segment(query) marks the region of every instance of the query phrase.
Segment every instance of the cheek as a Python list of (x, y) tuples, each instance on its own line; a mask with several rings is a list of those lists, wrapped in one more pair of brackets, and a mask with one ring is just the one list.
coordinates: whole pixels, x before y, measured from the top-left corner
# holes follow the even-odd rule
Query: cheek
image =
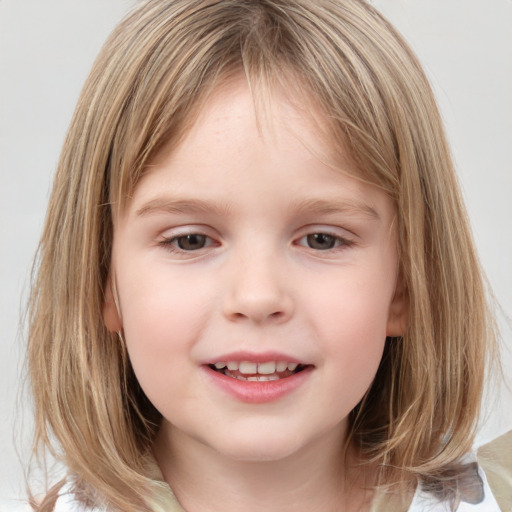
[(386, 340), (386, 330), (392, 286), (383, 280), (380, 273), (368, 274), (357, 279), (336, 280), (339, 284), (330, 284), (322, 290), (317, 288), (311, 295), (308, 308), (312, 316), (317, 334), (316, 340), (325, 355), (324, 363), (332, 377), (329, 384), (332, 388), (332, 393), (345, 398), (345, 406), (350, 410), (358, 403), (371, 384), (380, 363)]
[(324, 281), (324, 286), (310, 286), (306, 308), (312, 313), (317, 329), (321, 331), (324, 338), (334, 340), (338, 338), (343, 339), (345, 343), (354, 344), (363, 348), (374, 341), (379, 345), (386, 336), (386, 329), (394, 286), (394, 279), (383, 279), (383, 272), (359, 272), (359, 274), (348, 272), (340, 272), (340, 277)]
[(338, 326), (332, 326), (327, 336), (329, 340), (328, 354), (329, 362), (333, 366), (333, 370), (339, 372), (344, 385), (356, 392), (355, 405), (366, 391), (372, 382), (381, 360), (386, 338), (386, 326), (385, 317), (366, 313), (367, 303), (356, 303), (352, 302), (349, 307), (343, 308), (342, 314), (339, 310), (332, 312), (339, 321)]
[(181, 379), (190, 363), (191, 349), (196, 342), (207, 321), (210, 309), (214, 307), (213, 296), (206, 286), (199, 287), (185, 277), (168, 273), (154, 264), (143, 272), (123, 268), (118, 273), (118, 287), (121, 300), (121, 308), (124, 335), (130, 359), (136, 375), (142, 387), (150, 399), (157, 405), (158, 397), (153, 397), (159, 388), (169, 391), (170, 379), (180, 389), (186, 386), (186, 379)]
[[(201, 327), (209, 310), (213, 305), (214, 294), (205, 280), (191, 279), (186, 272), (173, 271), (163, 262), (150, 261), (141, 263), (139, 269), (127, 267), (119, 272), (118, 287), (121, 299), (121, 309), (125, 334), (138, 339), (145, 339), (147, 343), (168, 346), (170, 340), (189, 338)], [(140, 267), (145, 267), (145, 271), (140, 271)]]
[(182, 403), (184, 398), (191, 397), (192, 392), (187, 374), (190, 363), (190, 347), (194, 341), (193, 324), (188, 316), (185, 304), (167, 291), (160, 291), (149, 296), (139, 292), (137, 299), (124, 307), (124, 334), (129, 358), (136, 377), (142, 389), (152, 404), (163, 414), (174, 410), (175, 403)]

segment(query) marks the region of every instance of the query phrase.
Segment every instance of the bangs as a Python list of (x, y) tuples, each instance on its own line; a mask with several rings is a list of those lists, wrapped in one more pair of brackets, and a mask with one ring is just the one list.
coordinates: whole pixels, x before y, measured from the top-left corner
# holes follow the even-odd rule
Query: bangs
[[(150, 163), (162, 149), (171, 150), (183, 137), (214, 90), (241, 75), (245, 75), (254, 98), (255, 109), (260, 119), (268, 116), (268, 95), (277, 90), (284, 91), (298, 109), (309, 113), (320, 130), (332, 144), (335, 162), (346, 158), (348, 150), (359, 171), (357, 177), (378, 186), (396, 201), (400, 173), (399, 130), (410, 121), (408, 113), (418, 109), (408, 104), (412, 96), (403, 94), (402, 80), (417, 86), (417, 66), (406, 76), (401, 62), (412, 58), (406, 49), (380, 32), (390, 29), (375, 11), (369, 18), (366, 7), (354, 2), (354, 13), (338, 2), (327, 2), (329, 10), (320, 4), (299, 2), (296, 10), (287, 8), (286, 2), (230, 2), (200, 1), (186, 11), (180, 10), (180, 1), (171, 5), (148, 2), (146, 17), (156, 16), (161, 22), (143, 25), (136, 17), (138, 10), (120, 26), (106, 45), (97, 65), (102, 72), (94, 79), (98, 111), (117, 129), (109, 134), (112, 143), (109, 154), (109, 204), (121, 210)], [(120, 38), (131, 51), (122, 53), (117, 50)], [(394, 62), (397, 69), (389, 69)], [(374, 24), (381, 25), (376, 32)]]

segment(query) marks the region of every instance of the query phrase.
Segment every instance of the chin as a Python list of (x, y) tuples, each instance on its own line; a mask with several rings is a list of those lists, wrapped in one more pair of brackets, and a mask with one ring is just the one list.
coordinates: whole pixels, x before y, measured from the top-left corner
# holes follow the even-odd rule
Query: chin
[(230, 459), (236, 461), (259, 462), (264, 462), (279, 461), (287, 458), (301, 451), (308, 443), (296, 439), (288, 433), (279, 435), (261, 435), (261, 431), (258, 435), (233, 435), (229, 439), (214, 446), (211, 445), (213, 449)]

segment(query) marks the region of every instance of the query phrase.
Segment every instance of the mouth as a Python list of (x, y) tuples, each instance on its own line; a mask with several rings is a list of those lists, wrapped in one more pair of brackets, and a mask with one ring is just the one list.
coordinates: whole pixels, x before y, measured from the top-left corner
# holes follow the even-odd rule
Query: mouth
[(210, 369), (227, 377), (243, 381), (252, 382), (265, 382), (282, 380), (292, 376), (303, 371), (311, 365), (300, 364), (295, 362), (277, 361), (254, 362), (246, 361), (221, 361), (208, 365)]

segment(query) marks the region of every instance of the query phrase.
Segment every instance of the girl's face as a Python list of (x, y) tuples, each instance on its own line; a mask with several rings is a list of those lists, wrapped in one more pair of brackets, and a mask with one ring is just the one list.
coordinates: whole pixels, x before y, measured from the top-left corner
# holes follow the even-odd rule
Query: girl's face
[(138, 185), (127, 208), (115, 223), (112, 273), (119, 295), (120, 319), (111, 300), (104, 309), (107, 326), (114, 331), (122, 328), (133, 367), (143, 391), (164, 417), (161, 432), (170, 441), (178, 440), (181, 449), (200, 445), (213, 454), (233, 459), (278, 460), (316, 446), (330, 446), (346, 436), (347, 416), (369, 388), (378, 367), (387, 335), (400, 335), (405, 311), (399, 294), (395, 294), (398, 264), (393, 204), (383, 192), (348, 175), (355, 170), (346, 163), (346, 174), (326, 166), (330, 149), (317, 135), (314, 123), (275, 93), (271, 103), (272, 121), (257, 125), (252, 98), (245, 82), (240, 81), (215, 93), (184, 140), (176, 149), (156, 160)]

